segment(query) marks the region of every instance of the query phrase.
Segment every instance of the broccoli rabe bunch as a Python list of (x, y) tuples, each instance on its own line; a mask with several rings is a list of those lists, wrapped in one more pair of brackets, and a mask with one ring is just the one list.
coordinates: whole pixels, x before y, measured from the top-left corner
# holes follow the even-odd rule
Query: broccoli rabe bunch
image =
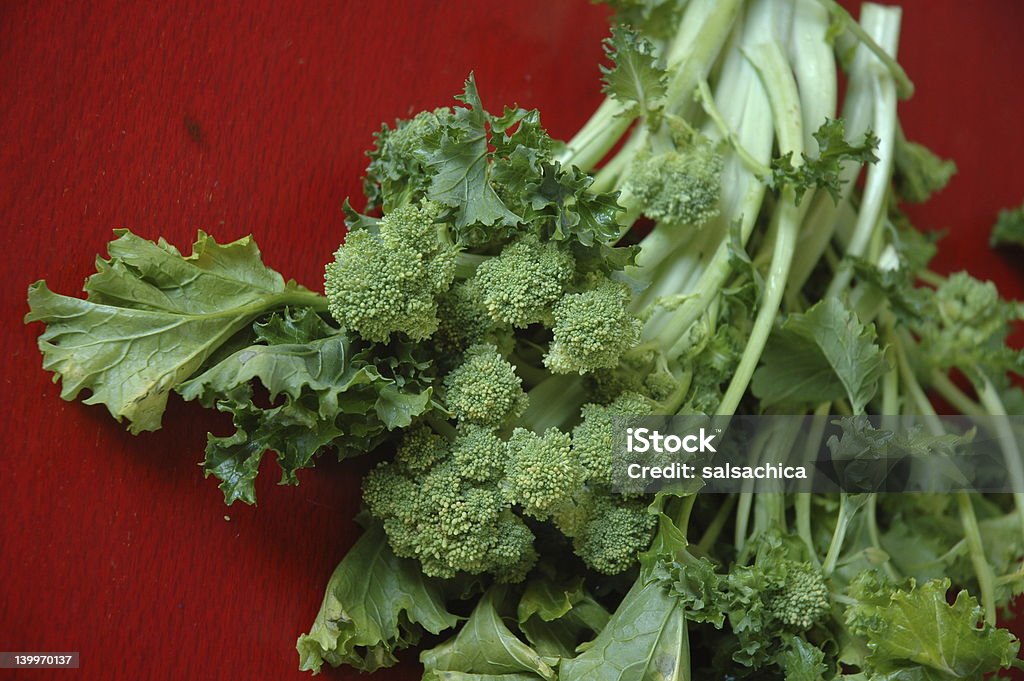
[[(575, 167), (561, 166), (535, 112), (509, 109), (499, 118), (482, 110), (471, 78), (460, 101), (469, 106), (425, 112), (380, 132), (366, 177), (368, 205), (383, 214), (379, 218), (348, 211), (349, 235), (327, 268), (325, 289), (331, 314), (347, 332), (375, 342), (413, 341), (433, 359), (435, 408), (394, 438), (396, 455), (368, 474), (364, 487), (365, 504), (381, 521), (396, 555), (417, 558), (428, 576), (489, 573), (501, 582), (521, 581), (536, 561), (533, 532), (547, 523), (591, 569), (612, 575), (631, 568), (650, 541), (656, 521), (639, 499), (620, 496), (611, 490), (612, 416), (651, 413), (655, 401), (680, 391), (677, 377), (657, 349), (639, 349), (642, 322), (633, 310), (635, 288), (624, 272), (634, 261), (636, 248), (614, 245), (620, 235), (616, 194), (591, 191), (592, 178)], [(721, 162), (709, 144), (693, 154), (705, 160), (705, 213), (712, 213)], [(526, 390), (541, 395), (531, 411)]]
[(417, 558), (426, 574), (440, 577), (487, 573), (504, 582), (521, 582), (537, 560), (533, 529), (548, 521), (572, 541), (572, 549), (591, 569), (612, 575), (630, 568), (650, 540), (655, 519), (640, 500), (623, 498), (611, 491), (612, 418), (619, 413), (648, 413), (652, 407), (640, 394), (624, 395), (610, 405), (584, 405), (581, 422), (569, 433), (554, 427), (533, 430), (520, 418), (529, 400), (513, 367), (493, 345), (480, 344), (466, 349), (463, 362), (443, 377), (442, 399), (455, 424), (435, 418), (404, 432), (394, 458), (371, 471), (364, 483), (364, 499), (372, 514), (380, 519), (396, 555)]
[(443, 362), (483, 341), (511, 348), (518, 334), (548, 346), (541, 363), (554, 373), (584, 373), (617, 366), (624, 353), (639, 342), (640, 322), (628, 309), (631, 299), (628, 287), (586, 261), (581, 263), (566, 243), (543, 239), (529, 230), (509, 241), (494, 255), (470, 254), (450, 238), (451, 226), (444, 224), (439, 205), (428, 202), (398, 208), (369, 227), (353, 229), (327, 268), (325, 288), (331, 313), (344, 327), (371, 341), (385, 342), (394, 334), (435, 347)]

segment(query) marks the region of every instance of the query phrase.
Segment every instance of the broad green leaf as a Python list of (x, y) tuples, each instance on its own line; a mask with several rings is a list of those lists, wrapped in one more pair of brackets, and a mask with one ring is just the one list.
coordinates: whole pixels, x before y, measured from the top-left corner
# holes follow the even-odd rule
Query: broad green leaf
[(449, 671), (488, 675), (525, 674), (551, 681), (556, 678), (554, 670), (542, 660), (539, 654), (513, 634), (504, 623), (497, 609), (505, 593), (504, 587), (498, 586), (488, 591), (479, 601), (469, 619), (455, 637), (436, 647), (422, 652), (420, 658), (428, 674)]
[(117, 420), (127, 419), (131, 433), (159, 429), (169, 392), (199, 369), (207, 358), (232, 336), (268, 310), (288, 304), (320, 305), (321, 298), (291, 282), (285, 283), (280, 275), (263, 265), (254, 242), (248, 237), (221, 246), (201, 231), (190, 256), (184, 257), (166, 242), (152, 243), (121, 229), (109, 246), (110, 260), (97, 260), (98, 272), (85, 283), (86, 300), (55, 294), (41, 280), (29, 288), (30, 311), (25, 322), (42, 321), (48, 326), (38, 339), (44, 367), (62, 381), (61, 397), (71, 401), (83, 390), (91, 391), (86, 404), (104, 404)]
[(366, 383), (374, 380), (365, 368), (354, 368), (348, 361), (349, 340), (346, 336), (336, 332), (329, 336), (306, 343), (293, 343), (270, 345), (252, 345), (235, 353), (200, 375), (180, 385), (178, 391), (185, 400), (201, 399), (206, 405), (211, 405), (213, 395), (227, 391), (232, 387), (257, 378), (268, 389), (272, 402), (282, 393), (294, 400), (298, 400), (305, 388), (316, 394), (321, 416), (337, 414), (339, 395), (355, 383)]
[(634, 585), (592, 644), (577, 657), (561, 661), (559, 669), (559, 681), (675, 681), (689, 678), (689, 647), (686, 620), (683, 607), (660, 581), (639, 579)]
[(555, 660), (574, 657), (578, 646), (601, 632), (610, 619), (610, 614), (590, 596), (586, 596), (573, 604), (572, 608), (560, 617), (547, 621), (536, 615), (520, 623), (519, 627), (537, 652), (546, 660)]
[(382, 528), (374, 522), (345, 556), (330, 578), (323, 603), (309, 633), (299, 637), (297, 644), (301, 670), (317, 673), (325, 661), (334, 666), (347, 664), (367, 673), (396, 663), (395, 652), (416, 643), (423, 630), (435, 634), (455, 626), (459, 619), (446, 610), (439, 583), (424, 576), (416, 561), (394, 557)]
[(452, 671), (429, 670), (422, 676), (422, 681), (537, 681), (540, 677), (530, 674), (501, 674), (497, 675), (487, 674), (480, 674)]
[(560, 584), (550, 579), (542, 578), (532, 579), (527, 585), (518, 605), (517, 618), (519, 623), (524, 622), (534, 615), (545, 621), (550, 621), (560, 618), (572, 609), (574, 604), (584, 597), (582, 577), (577, 577), (564, 584)]
[(847, 398), (855, 413), (860, 413), (875, 394), (880, 380), (887, 368), (884, 352), (877, 344), (874, 326), (862, 324), (855, 314), (836, 298), (826, 298), (804, 313), (790, 315), (771, 336), (762, 358), (763, 365), (755, 372), (751, 386), (754, 393), (766, 405), (796, 405), (813, 404)]
[(542, 577), (533, 577), (528, 583), (518, 605), (517, 620), (520, 628), (534, 648), (543, 658), (554, 660), (573, 657), (578, 644), (590, 639), (603, 628), (610, 616), (604, 608), (584, 591), (582, 576), (565, 581)]

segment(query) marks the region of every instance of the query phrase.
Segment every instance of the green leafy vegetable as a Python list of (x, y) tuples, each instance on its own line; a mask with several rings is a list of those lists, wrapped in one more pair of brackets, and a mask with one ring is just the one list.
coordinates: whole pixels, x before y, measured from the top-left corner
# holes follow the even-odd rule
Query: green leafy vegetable
[(201, 231), (190, 256), (184, 256), (163, 240), (153, 243), (121, 229), (108, 247), (109, 260), (97, 259), (97, 272), (85, 282), (86, 301), (52, 293), (43, 281), (34, 283), (28, 292), (30, 309), (25, 321), (41, 321), (48, 325), (38, 342), (44, 356), (44, 366), (63, 382), (61, 397), (72, 401), (84, 388), (92, 393), (85, 401), (89, 404), (104, 404), (117, 420), (126, 419), (132, 432), (159, 429), (169, 393), (199, 369), (207, 359), (236, 334), (266, 312), (285, 305), (320, 304), (319, 297), (263, 266), (257, 246), (248, 237), (222, 246)]
[[(472, 74), (454, 106), (421, 112), (377, 132), (364, 179), (365, 203), (344, 201), (345, 241), (323, 245), (324, 297), (266, 268), (250, 238), (222, 245), (201, 233), (191, 255), (121, 230), (86, 285), (86, 300), (54, 294), (40, 281), (29, 288), (29, 322), (40, 321), (43, 366), (63, 382), (62, 397), (102, 404), (134, 432), (159, 428), (170, 391), (231, 416), (234, 433), (208, 436), (203, 470), (219, 479), (226, 502), (255, 502), (255, 477), (268, 450), (291, 485), (325, 453), (371, 456), (362, 484), (364, 534), (334, 571), (313, 626), (297, 643), (302, 669), (319, 672), (325, 664), (371, 671), (394, 664), (400, 651), (418, 644), (426, 681), (636, 681), (733, 678), (874, 681), (975, 680), (1020, 663), (1018, 642), (995, 618), (1024, 588), (1024, 494), (883, 494), (878, 463), (929, 465), (936, 480), (962, 474), (948, 462), (976, 433), (943, 433), (931, 394), (973, 416), (1020, 413), (1024, 398), (1011, 379), (1024, 373), (1023, 354), (1009, 343), (1024, 306), (964, 272), (945, 277), (929, 269), (937, 239), (911, 225), (898, 202), (923, 200), (947, 184), (956, 167), (903, 135), (895, 103), (914, 89), (895, 59), (901, 17), (898, 8), (864, 4), (860, 23), (835, 2), (610, 0), (614, 19), (602, 72), (606, 99), (570, 140), (552, 140), (535, 109), (486, 110)], [(843, 494), (697, 494), (701, 480), (662, 496), (615, 484), (613, 448), (627, 416), (732, 416), (738, 413), (815, 415), (839, 428), (826, 439)], [(1002, 212), (992, 242), (1023, 243), (1021, 209)], [(805, 443), (781, 436), (745, 443), (765, 462)], [(1010, 483), (1024, 491), (1024, 469), (1011, 442), (1004, 451)], [(884, 417), (918, 415), (927, 428), (893, 430)]]
[(874, 325), (866, 326), (837, 299), (825, 299), (806, 312), (788, 317), (772, 337), (763, 356), (764, 364), (754, 376), (752, 387), (755, 394), (767, 404), (813, 404), (847, 398), (856, 413), (861, 412), (874, 395), (887, 366), (883, 351), (877, 346)]
[(793, 187), (798, 204), (806, 192), (815, 188), (825, 189), (835, 201), (838, 201), (842, 182), (841, 175), (843, 162), (871, 163), (879, 159), (874, 153), (879, 144), (878, 138), (870, 131), (866, 133), (860, 144), (852, 144), (846, 140), (844, 122), (840, 119), (832, 119), (823, 124), (813, 135), (818, 144), (819, 154), (815, 159), (803, 154), (803, 163), (794, 165), (790, 153), (772, 161), (772, 181), (775, 186), (789, 185)]
[[(990, 623), (981, 623), (982, 611), (976, 600), (965, 592), (959, 592), (951, 605), (947, 601), (946, 594), (950, 587), (948, 580), (935, 580), (919, 585), (912, 582), (905, 588), (896, 588), (883, 582), (873, 573), (865, 573), (851, 585), (851, 593), (859, 602), (847, 610), (846, 619), (853, 632), (866, 636), (870, 653), (867, 659), (868, 668), (886, 678), (975, 679), (1009, 665), (1016, 655), (1019, 645), (1007, 631), (997, 629)], [(921, 676), (911, 677), (907, 668), (909, 664), (921, 665), (924, 669)]]

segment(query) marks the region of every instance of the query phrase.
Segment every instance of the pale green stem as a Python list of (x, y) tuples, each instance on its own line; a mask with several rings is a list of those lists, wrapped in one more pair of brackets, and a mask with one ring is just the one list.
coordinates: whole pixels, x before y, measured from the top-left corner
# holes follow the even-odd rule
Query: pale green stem
[[(771, 263), (760, 307), (754, 322), (747, 345), (717, 411), (721, 415), (733, 414), (748, 386), (774, 324), (783, 297), (788, 273), (796, 246), (796, 238), (799, 227), (800, 209), (796, 204), (792, 187), (782, 189), (779, 205), (776, 212), (775, 240)], [(777, 43), (767, 43), (753, 48), (749, 57), (765, 83), (775, 120), (779, 147), (782, 154), (792, 153), (792, 158), (800, 159), (803, 151), (802, 122), (796, 84)]]

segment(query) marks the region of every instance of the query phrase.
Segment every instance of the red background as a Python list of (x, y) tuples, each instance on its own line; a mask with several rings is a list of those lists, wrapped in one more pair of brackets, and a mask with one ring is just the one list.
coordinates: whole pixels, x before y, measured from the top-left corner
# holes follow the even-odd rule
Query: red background
[[(1, 3), (0, 8), (0, 192), (2, 343), (0, 495), (0, 650), (80, 650), (81, 670), (25, 673), (25, 678), (140, 679), (300, 679), (293, 640), (310, 625), (332, 568), (354, 540), (360, 463), (326, 464), (301, 476), (300, 487), (278, 488), (268, 467), (258, 486), (259, 508), (223, 507), (220, 491), (197, 468), (207, 429), (224, 434), (230, 424), (193, 406), (173, 403), (161, 432), (131, 437), (100, 408), (64, 403), (41, 368), (35, 341), (40, 326), (22, 327), (26, 285), (44, 276), (55, 291), (75, 293), (116, 226), (187, 247), (200, 227), (223, 241), (253, 233), (272, 268), (318, 288), (323, 266), (342, 235), (341, 201), (359, 194), (364, 152), (380, 122), (449, 103), (472, 68), (488, 107), (514, 102), (543, 110), (546, 126), (557, 137), (569, 136), (600, 100), (597, 69), (606, 11), (580, 0), (503, 3), (411, 1), (210, 3), (197, 1), (167, 3)], [(1020, 253), (997, 256), (987, 249), (987, 233), (998, 209), (1024, 200), (1024, 41), (1024, 5), (1011, 0), (970, 3), (954, 0), (907, 0), (900, 57), (919, 92), (900, 109), (908, 135), (957, 160), (961, 171), (947, 191), (911, 213), (921, 225), (951, 231), (938, 262), (941, 270), (965, 268), (996, 280), (1007, 294), (1024, 297)], [(414, 663), (377, 678), (418, 679)], [(338, 671), (328, 678), (354, 678), (354, 671)]]

